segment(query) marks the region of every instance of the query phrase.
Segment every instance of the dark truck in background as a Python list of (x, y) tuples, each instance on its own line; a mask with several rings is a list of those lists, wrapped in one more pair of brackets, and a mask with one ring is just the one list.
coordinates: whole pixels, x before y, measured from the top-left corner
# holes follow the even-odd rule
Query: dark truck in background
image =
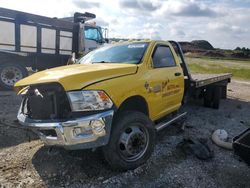
[(58, 19), (13, 10), (2, 8), (0, 8), (0, 89), (11, 89), (16, 81), (28, 76), (28, 72), (27, 68), (29, 67), (33, 70), (37, 71), (59, 66), (66, 65), (69, 58), (73, 52), (77, 58), (78, 57), (83, 54), (85, 54), (94, 49), (97, 48), (107, 42), (107, 29), (102, 28), (93, 24), (85, 22), (87, 21), (96, 18), (96, 15), (88, 12), (82, 13), (75, 13), (73, 17)]

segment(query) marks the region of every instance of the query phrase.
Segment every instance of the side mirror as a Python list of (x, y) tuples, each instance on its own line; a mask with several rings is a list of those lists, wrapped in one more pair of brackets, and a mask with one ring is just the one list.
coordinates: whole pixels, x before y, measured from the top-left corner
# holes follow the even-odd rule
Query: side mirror
[(68, 60), (67, 65), (75, 64), (76, 62), (75, 53), (74, 51)]

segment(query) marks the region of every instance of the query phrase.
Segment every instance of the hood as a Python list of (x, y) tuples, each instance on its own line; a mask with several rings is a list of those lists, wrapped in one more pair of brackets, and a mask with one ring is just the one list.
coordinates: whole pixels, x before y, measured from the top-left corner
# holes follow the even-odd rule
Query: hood
[(46, 70), (36, 73), (19, 81), (15, 84), (15, 88), (23, 87), (24, 86), (37, 84), (48, 83), (56, 82), (61, 84), (64, 88), (67, 91), (71, 90), (75, 90), (83, 88), (90, 84), (104, 80), (122, 76), (133, 74), (135, 74), (137, 70), (137, 65), (129, 64), (107, 63), (96, 63), (94, 64), (79, 64), (64, 66), (59, 67)]

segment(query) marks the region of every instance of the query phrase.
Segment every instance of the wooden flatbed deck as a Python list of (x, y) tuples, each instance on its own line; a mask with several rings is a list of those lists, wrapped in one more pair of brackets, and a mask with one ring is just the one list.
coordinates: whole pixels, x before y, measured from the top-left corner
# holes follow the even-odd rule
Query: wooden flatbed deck
[(191, 86), (193, 86), (197, 88), (221, 81), (230, 79), (232, 76), (232, 74), (230, 73), (225, 73), (221, 74), (192, 74)]

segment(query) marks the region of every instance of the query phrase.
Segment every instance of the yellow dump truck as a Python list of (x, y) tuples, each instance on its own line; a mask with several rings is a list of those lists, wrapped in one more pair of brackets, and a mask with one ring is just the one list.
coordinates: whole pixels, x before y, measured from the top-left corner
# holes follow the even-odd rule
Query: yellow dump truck
[(226, 97), (227, 86), (232, 74), (206, 75), (191, 75), (186, 64), (181, 48), (177, 42), (147, 40), (139, 41), (125, 42), (109, 45), (93, 51), (76, 61), (74, 65), (63, 66), (39, 72), (15, 83), (15, 89), (23, 98), (18, 115), (18, 119), (21, 125), (31, 129), (38, 134), (45, 144), (59, 146), (72, 150), (102, 147), (105, 158), (113, 168), (126, 169), (133, 169), (145, 162), (150, 156), (154, 148), (156, 132), (162, 129), (183, 117), (187, 112), (180, 113), (179, 109), (188, 97), (204, 98), (204, 106), (218, 108), (220, 99)]

